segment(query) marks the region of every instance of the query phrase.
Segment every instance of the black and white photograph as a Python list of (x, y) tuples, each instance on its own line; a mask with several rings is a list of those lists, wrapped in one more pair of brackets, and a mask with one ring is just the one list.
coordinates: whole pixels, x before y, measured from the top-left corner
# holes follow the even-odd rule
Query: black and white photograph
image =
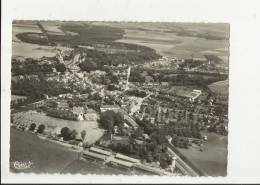
[(202, 176), (226, 176), (227, 172), (228, 138), (228, 90), (229, 58), (229, 24), (222, 23), (173, 23), (129, 22), (103, 22), (29, 21), (25, 20), (19, 21), (14, 20), (12, 24), (11, 98), (10, 137), (10, 170), (15, 173), (43, 173), (118, 174), (133, 175)]
[(259, 81), (260, 5), (257, 0), (210, 1), (205, 0), (91, 0), (2, 0), (1, 12), (1, 183), (68, 183), (136, 184), (221, 183), (260, 183), (260, 163), (259, 132), (260, 128), (259, 99), (260, 85)]

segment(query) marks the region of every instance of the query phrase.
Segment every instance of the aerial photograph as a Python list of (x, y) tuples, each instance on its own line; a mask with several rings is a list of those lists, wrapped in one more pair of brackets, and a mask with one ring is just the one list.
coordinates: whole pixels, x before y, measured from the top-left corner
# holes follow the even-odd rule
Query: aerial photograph
[(229, 23), (155, 22), (116, 22), (70, 21), (14, 20), (12, 24), (11, 92), (10, 113), (10, 172), (14, 174), (28, 173), (43, 174), (124, 175), (188, 176), (211, 176), (216, 177), (227, 176), (228, 154), (228, 106), (229, 84)]

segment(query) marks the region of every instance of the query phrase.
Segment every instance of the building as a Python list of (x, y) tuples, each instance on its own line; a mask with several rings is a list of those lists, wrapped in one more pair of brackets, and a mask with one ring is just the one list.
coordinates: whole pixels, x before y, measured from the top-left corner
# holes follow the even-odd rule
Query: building
[(100, 108), (101, 113), (111, 110), (112, 111), (118, 112), (120, 109), (121, 108), (117, 105), (102, 105)]
[(72, 112), (76, 117), (77, 120), (84, 120), (83, 115), (84, 117), (84, 112), (85, 112), (83, 107), (76, 107), (74, 106), (71, 111), (72, 111)]
[(116, 166), (123, 167), (128, 169), (132, 167), (133, 165), (133, 163), (125, 161), (119, 160), (114, 158), (113, 157), (109, 163), (110, 164), (114, 166)]
[(116, 158), (120, 160), (121, 160), (133, 163), (140, 163), (140, 161), (141, 160), (130, 157), (128, 157), (128, 156), (117, 153), (115, 157)]
[(112, 152), (111, 151), (107, 151), (107, 150), (95, 147), (91, 147), (89, 150), (94, 153), (102, 154), (103, 155), (108, 156), (112, 155)]
[(202, 91), (200, 90), (195, 90), (195, 89), (190, 93), (185, 96), (185, 97), (189, 98), (189, 99), (192, 103), (194, 101), (201, 95)]
[(25, 96), (11, 95), (11, 105), (15, 105), (24, 103), (27, 99), (27, 97)]
[(98, 160), (105, 161), (107, 157), (107, 156), (100, 154), (88, 151), (84, 151), (83, 153), (83, 157), (90, 159)]
[(84, 119), (88, 121), (96, 121), (98, 119), (98, 115), (95, 110), (91, 109), (87, 109), (84, 115)]
[(167, 82), (161, 82), (161, 85), (164, 87), (168, 87), (169, 85), (169, 83)]
[(34, 108), (39, 108), (45, 106), (45, 100), (40, 100), (40, 101), (29, 104), (29, 106), (30, 106)]

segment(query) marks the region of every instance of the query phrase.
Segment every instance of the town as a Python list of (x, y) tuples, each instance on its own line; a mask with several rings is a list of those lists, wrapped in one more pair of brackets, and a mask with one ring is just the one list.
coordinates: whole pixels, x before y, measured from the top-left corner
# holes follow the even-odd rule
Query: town
[[(89, 160), (116, 168), (123, 168), (137, 174), (141, 171), (148, 174), (179, 176), (187, 175), (194, 176), (201, 176), (208, 175), (205, 169), (201, 168), (189, 159), (186, 151), (192, 150), (202, 156), (210, 150), (209, 137), (226, 137), (228, 133), (228, 94), (216, 89), (213, 84), (228, 80), (228, 67), (222, 65), (222, 59), (215, 54), (205, 54), (201, 57), (195, 57), (193, 54), (185, 58), (158, 54), (152, 49), (145, 46), (107, 41), (88, 40), (88, 45), (77, 40), (63, 41), (64, 37), (75, 37), (78, 28), (66, 25), (62, 28), (68, 31), (47, 30), (51, 27), (45, 22), (30, 23), (42, 33), (23, 33), (16, 36), (24, 42), (34, 43), (51, 46), (55, 52), (55, 56), (45, 56), (36, 58), (16, 56), (12, 56), (11, 107), (11, 128), (34, 134), (41, 138), (78, 151), (84, 160)], [(118, 30), (107, 30), (113, 32)]]

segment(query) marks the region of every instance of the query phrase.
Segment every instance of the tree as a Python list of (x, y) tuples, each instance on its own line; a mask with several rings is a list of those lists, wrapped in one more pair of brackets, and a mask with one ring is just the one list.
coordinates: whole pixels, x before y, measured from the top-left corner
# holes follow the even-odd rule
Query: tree
[(33, 122), (30, 126), (29, 130), (32, 131), (34, 131), (36, 127), (36, 124), (34, 123)]
[(37, 131), (39, 133), (43, 133), (43, 132), (45, 129), (45, 125), (41, 124), (40, 124)]
[(61, 63), (58, 63), (55, 67), (58, 72), (64, 73), (66, 70), (66, 68), (65, 64)]
[(138, 127), (135, 131), (134, 136), (137, 138), (142, 137), (142, 136), (144, 133), (144, 131), (142, 127)]
[(76, 139), (76, 135), (78, 134), (76, 130), (74, 128), (70, 133), (70, 140), (72, 140)]
[(160, 166), (164, 169), (168, 167), (168, 163), (169, 159), (166, 153), (162, 153), (160, 157)]
[(83, 141), (84, 141), (84, 140), (86, 136), (86, 132), (87, 131), (83, 130), (81, 132), (81, 137)]
[(146, 151), (145, 153), (145, 157), (147, 162), (153, 162), (153, 158), (152, 153), (151, 151)]
[(69, 128), (67, 127), (63, 127), (61, 130), (61, 137), (63, 137), (63, 140), (68, 141), (66, 140), (70, 140), (70, 135), (71, 133)]
[(123, 127), (123, 118), (121, 114), (120, 113), (116, 113), (113, 111), (107, 111), (103, 113), (102, 112), (100, 119), (100, 121), (101, 125), (109, 131), (109, 133), (113, 133), (113, 129), (116, 124), (121, 130)]
[(81, 62), (79, 65), (79, 66), (81, 69), (81, 70), (89, 72), (97, 69), (97, 64), (95, 62), (91, 61), (83, 61), (85, 62)]

